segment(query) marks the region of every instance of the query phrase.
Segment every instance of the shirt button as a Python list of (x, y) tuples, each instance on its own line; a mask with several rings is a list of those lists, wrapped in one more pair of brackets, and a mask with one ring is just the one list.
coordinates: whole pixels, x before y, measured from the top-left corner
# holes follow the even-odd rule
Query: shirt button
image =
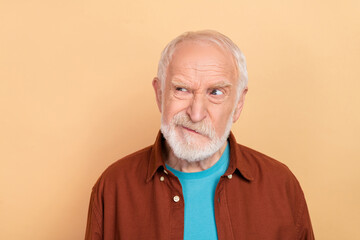
[(163, 170), (165, 174), (168, 174), (167, 170), (165, 169)]
[(232, 174), (230, 174), (226, 177), (228, 177), (228, 179), (232, 179)]
[(175, 202), (179, 202), (180, 201), (180, 197), (176, 195), (176, 196), (173, 197), (173, 201)]
[(163, 177), (165, 176), (161, 176), (160, 179), (161, 182), (163, 182), (165, 178)]

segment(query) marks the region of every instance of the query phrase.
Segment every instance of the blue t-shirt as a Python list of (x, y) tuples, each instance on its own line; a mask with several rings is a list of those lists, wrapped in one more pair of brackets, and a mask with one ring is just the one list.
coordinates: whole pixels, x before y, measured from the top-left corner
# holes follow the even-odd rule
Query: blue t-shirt
[(184, 221), (184, 240), (217, 240), (217, 232), (214, 211), (214, 200), (215, 190), (221, 176), (224, 174), (228, 167), (229, 161), (229, 144), (227, 144), (226, 148), (220, 159), (210, 168), (203, 171), (192, 173), (187, 173), (176, 170), (168, 166), (166, 167), (179, 178), (182, 188), (185, 206)]

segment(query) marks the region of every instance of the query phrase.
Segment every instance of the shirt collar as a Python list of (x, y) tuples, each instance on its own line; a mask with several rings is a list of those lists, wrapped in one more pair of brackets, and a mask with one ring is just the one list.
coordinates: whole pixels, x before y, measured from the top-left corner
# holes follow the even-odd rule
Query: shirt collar
[(148, 169), (147, 173), (146, 182), (149, 182), (152, 178), (157, 170), (160, 168), (165, 169), (165, 162), (163, 158), (163, 154), (162, 149), (165, 149), (165, 146), (163, 146), (165, 140), (162, 135), (160, 131), (159, 131), (154, 144), (152, 147)]
[[(250, 181), (254, 180), (253, 172), (249, 164), (246, 160), (244, 155), (241, 149), (242, 146), (237, 144), (236, 139), (231, 131), (228, 139), (230, 146), (230, 159), (229, 166), (225, 174), (226, 175), (238, 173), (247, 180)], [(165, 140), (160, 131), (159, 131), (154, 144), (152, 147), (150, 158), (146, 180), (146, 183), (150, 181), (158, 169), (162, 170), (166, 169), (165, 162), (163, 156), (164, 142)]]
[(243, 146), (238, 144), (236, 141), (235, 137), (231, 131), (228, 139), (230, 146), (230, 161), (229, 166), (225, 174), (227, 175), (235, 173), (237, 173), (249, 181), (250, 181), (254, 180), (254, 176), (252, 168), (243, 152)]

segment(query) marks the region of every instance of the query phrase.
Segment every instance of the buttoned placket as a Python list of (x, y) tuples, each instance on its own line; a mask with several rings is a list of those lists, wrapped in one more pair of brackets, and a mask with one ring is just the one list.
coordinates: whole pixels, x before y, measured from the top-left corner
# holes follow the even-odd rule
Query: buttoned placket
[(231, 181), (232, 181), (233, 176), (234, 175), (231, 174), (227, 175), (223, 175), (220, 179), (217, 186), (215, 193), (215, 197), (214, 206), (216, 226), (217, 226), (218, 239), (224, 239), (229, 240), (234, 239), (234, 235), (233, 234), (231, 221), (226, 196), (227, 192), (226, 191), (226, 185)]
[(184, 201), (181, 184), (178, 178), (174, 174), (170, 173), (164, 168), (159, 178), (160, 182), (167, 185), (170, 194), (169, 198), (170, 204), (170, 217), (169, 221), (170, 225), (170, 239), (179, 239), (179, 240), (183, 239), (184, 225)]

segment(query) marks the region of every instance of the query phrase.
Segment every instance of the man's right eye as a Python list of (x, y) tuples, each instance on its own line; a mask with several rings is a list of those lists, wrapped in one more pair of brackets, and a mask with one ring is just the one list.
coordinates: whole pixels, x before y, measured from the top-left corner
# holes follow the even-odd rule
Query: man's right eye
[(185, 88), (180, 87), (176, 87), (176, 91), (185, 92), (189, 91)]

